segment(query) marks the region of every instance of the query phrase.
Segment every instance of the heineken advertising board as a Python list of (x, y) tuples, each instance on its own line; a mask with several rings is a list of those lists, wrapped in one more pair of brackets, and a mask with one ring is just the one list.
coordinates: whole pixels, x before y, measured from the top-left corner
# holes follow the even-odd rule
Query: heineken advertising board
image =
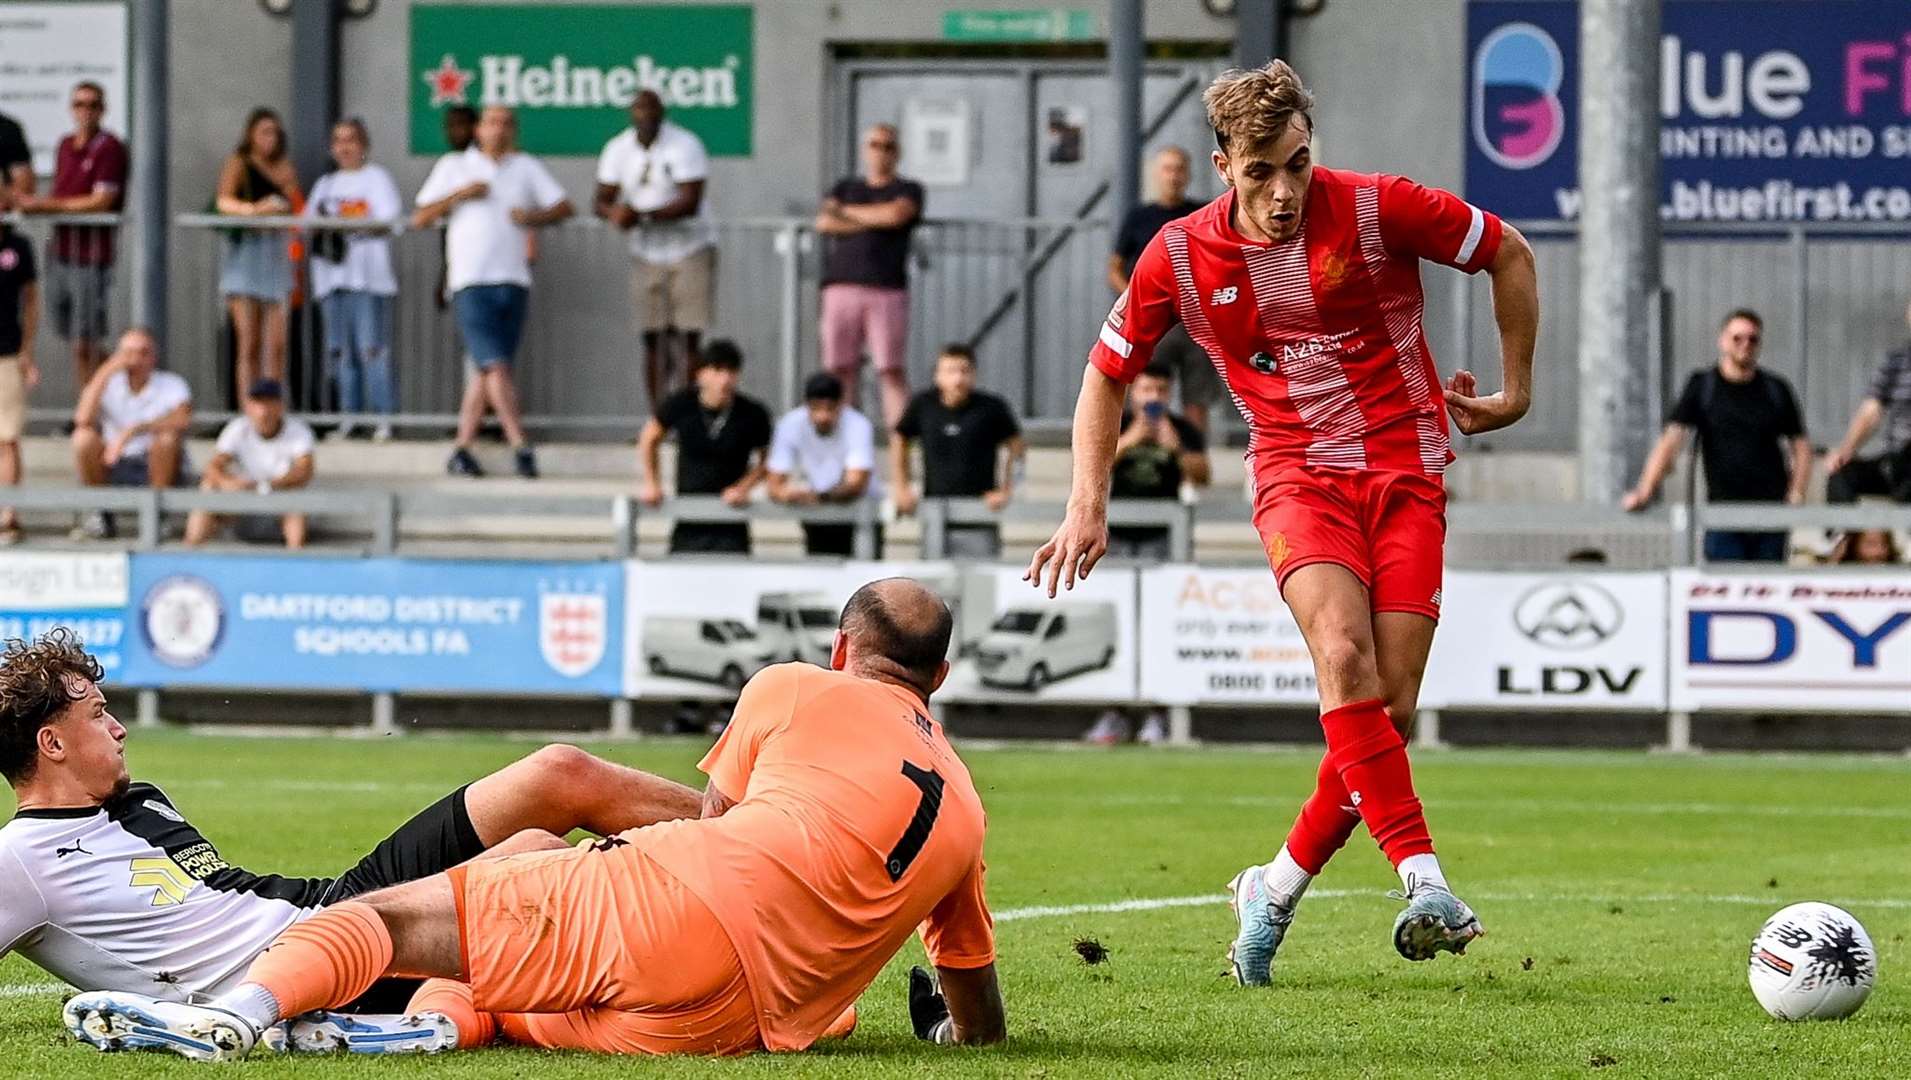
[(420, 4), (410, 8), (411, 109), (410, 150), (419, 155), (443, 153), (442, 112), (448, 105), (507, 105), (518, 110), (521, 148), (536, 154), (595, 156), (611, 136), (628, 125), (627, 106), (645, 88), (661, 96), (670, 120), (698, 133), (713, 156), (748, 156), (752, 151), (753, 18), (749, 5), (541, 4)]

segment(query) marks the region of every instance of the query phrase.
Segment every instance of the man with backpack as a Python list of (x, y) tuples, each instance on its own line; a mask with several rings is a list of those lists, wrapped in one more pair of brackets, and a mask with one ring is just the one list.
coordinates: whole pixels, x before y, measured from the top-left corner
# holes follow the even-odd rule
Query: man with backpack
[[(1795, 395), (1788, 381), (1757, 366), (1764, 324), (1756, 312), (1739, 308), (1726, 317), (1720, 333), (1717, 365), (1692, 374), (1670, 415), (1664, 432), (1648, 459), (1637, 486), (1622, 498), (1623, 509), (1634, 512), (1650, 504), (1680, 453), (1688, 434), (1696, 433), (1708, 501), (1740, 503), (1758, 502), (1802, 504), (1812, 468), (1812, 453)], [(1787, 531), (1708, 531), (1704, 538), (1704, 558), (1711, 561), (1784, 562), (1787, 554)]]

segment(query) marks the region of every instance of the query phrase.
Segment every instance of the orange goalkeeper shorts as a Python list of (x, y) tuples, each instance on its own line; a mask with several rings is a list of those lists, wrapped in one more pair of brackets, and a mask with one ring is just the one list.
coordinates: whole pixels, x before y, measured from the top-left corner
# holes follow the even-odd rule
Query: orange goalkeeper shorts
[(449, 871), (458, 911), (464, 972), (478, 1010), (502, 1015), (499, 1022), (514, 1039), (546, 1047), (632, 1054), (738, 1054), (761, 1048), (757, 1018), (735, 949), (713, 912), (634, 844), (612, 838), (586, 846), (472, 861)]

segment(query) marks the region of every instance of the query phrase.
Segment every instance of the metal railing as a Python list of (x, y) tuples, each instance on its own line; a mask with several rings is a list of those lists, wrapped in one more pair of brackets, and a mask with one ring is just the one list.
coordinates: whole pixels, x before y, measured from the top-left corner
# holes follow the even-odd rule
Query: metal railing
[[(913, 384), (926, 384), (939, 346), (953, 340), (978, 348), (991, 387), (1029, 415), (1062, 415), (1078, 368), (1059, 373), (1029, 358), (1055, 355), (1081, 329), (1031, 314), (1051, 309), (1098, 311), (1109, 300), (1102, 282), (1109, 234), (1103, 222), (1026, 220), (982, 221), (929, 220), (916, 230), (911, 257), (910, 377)], [(627, 237), (592, 219), (578, 219), (539, 231), (530, 315), (516, 373), (531, 427), (544, 430), (628, 434), (649, 412), (641, 393), (642, 345), (630, 284), (632, 262)], [(708, 336), (735, 339), (746, 355), (745, 390), (778, 405), (796, 401), (803, 373), (818, 368), (817, 307), (823, 264), (823, 243), (804, 218), (766, 218), (717, 221), (716, 321)], [(186, 214), (177, 216), (171, 366), (192, 381), (209, 416), (232, 406), (231, 333), (218, 290), (219, 264), (229, 235), (248, 230), (286, 232), (289, 249), (309, 263), (311, 244), (293, 248), (292, 237), (317, 230), (391, 228), (389, 222)], [(387, 419), (398, 427), (443, 428), (451, 426), (464, 379), (462, 353), (449, 310), (441, 303), (442, 231), (395, 231), (388, 240), (400, 288), (394, 314), (393, 354), (400, 411)], [(324, 366), (323, 332), (302, 262), (288, 304), (288, 373), (294, 407), (318, 421), (374, 419), (337, 413)]]
[[(649, 508), (630, 495), (311, 489), (265, 493), (110, 487), (24, 487), (0, 490), (0, 503), (23, 511), (104, 512), (135, 515), (130, 541), (137, 550), (158, 549), (168, 541), (163, 519), (201, 510), (223, 515), (274, 516), (297, 513), (324, 517), (338, 535), (365, 537), (364, 554), (399, 554), (418, 525), (429, 520), (510, 518), (602, 526), (585, 530), (605, 545), (585, 557), (635, 557), (640, 521), (843, 524), (852, 526), (853, 558), (870, 559), (878, 553), (877, 529), (886, 525), (882, 507), (868, 500), (846, 505), (792, 506), (762, 500), (736, 508), (713, 496), (675, 497)], [(1849, 505), (1697, 504), (1673, 503), (1643, 514), (1572, 504), (1454, 503), (1448, 510), (1448, 565), (1501, 569), (1546, 568), (1583, 558), (1618, 569), (1706, 565), (1699, 540), (1707, 530), (1759, 531), (1888, 529), (1911, 534), (1911, 506), (1871, 502)], [(1240, 499), (1215, 499), (1194, 503), (1166, 500), (1111, 500), (1110, 527), (1160, 527), (1167, 531), (1166, 561), (1226, 565), (1230, 560), (1203, 553), (1196, 536), (1200, 526), (1247, 524), (1251, 508)], [(1052, 527), (1061, 521), (1067, 504), (1051, 500), (1014, 501), (998, 512), (970, 498), (923, 498), (917, 508), (919, 558), (940, 559), (948, 556), (950, 529), (983, 525)], [(1468, 549), (1482, 538), (1510, 542), (1507, 548)], [(1015, 551), (1002, 558), (1018, 562), (1027, 552)]]
[[(1663, 261), (1666, 296), (1662, 367), (1653, 386), (1657, 415), (1689, 369), (1711, 362), (1719, 317), (1728, 309), (1751, 305), (1768, 318), (1764, 364), (1792, 378), (1811, 431), (1826, 441), (1842, 429), (1883, 352), (1903, 339), (1904, 282), (1911, 279), (1911, 244), (1901, 229), (1857, 225), (1668, 224)], [(1035, 433), (1064, 428), (1093, 329), (1111, 299), (1105, 283), (1109, 225), (1095, 220), (934, 219), (917, 229), (911, 262), (910, 380), (926, 385), (937, 347), (948, 340), (973, 343), (980, 349), (983, 385), (1007, 398)], [(539, 232), (541, 248), (519, 378), (534, 428), (626, 436), (649, 411), (641, 387), (641, 344), (633, 321), (627, 237), (594, 220), (582, 218)], [(745, 391), (775, 406), (793, 403), (803, 373), (818, 368), (817, 307), (824, 249), (807, 218), (775, 217), (717, 220), (716, 335), (734, 338), (746, 353)], [(168, 363), (194, 383), (201, 416), (216, 422), (230, 396), (230, 333), (217, 285), (225, 235), (244, 229), (364, 229), (380, 223), (188, 214), (177, 217), (169, 306), (172, 338)], [(399, 284), (393, 342), (401, 428), (448, 430), (463, 381), (460, 349), (449, 312), (440, 307), (441, 233), (402, 231), (390, 240)], [(1475, 448), (1570, 450), (1576, 445), (1577, 229), (1569, 223), (1520, 223), (1539, 253), (1543, 307), (1539, 393), (1528, 419), (1504, 432), (1466, 441)], [(1493, 324), (1488, 290), (1462, 274), (1429, 271), (1427, 329), (1445, 366), (1492, 370)], [(296, 293), (289, 311), (295, 405), (320, 421), (334, 419), (323, 371), (321, 326), (309, 297)], [(40, 357), (47, 380), (34, 399), (36, 420), (63, 420), (75, 393), (49, 319), (43, 319)], [(45, 249), (52, 230), (63, 225), (116, 226), (118, 214), (11, 218)], [(112, 331), (125, 326), (129, 260), (120, 252), (107, 317)], [(1222, 409), (1218, 422), (1231, 428), (1239, 423)]]

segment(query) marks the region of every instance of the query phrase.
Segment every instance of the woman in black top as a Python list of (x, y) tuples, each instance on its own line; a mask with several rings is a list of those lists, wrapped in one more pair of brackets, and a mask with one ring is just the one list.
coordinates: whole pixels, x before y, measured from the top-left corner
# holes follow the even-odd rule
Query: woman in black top
[[(237, 229), (229, 231), (223, 254), (220, 285), (235, 332), (235, 392), (241, 394), (261, 375), (283, 381), (286, 367), (287, 301), (293, 285), (293, 266), (288, 253), (289, 237), (276, 229)], [(260, 107), (249, 113), (241, 140), (222, 168), (216, 200), (219, 213), (247, 217), (297, 214), (304, 199), (288, 155), (282, 122), (272, 109)]]

